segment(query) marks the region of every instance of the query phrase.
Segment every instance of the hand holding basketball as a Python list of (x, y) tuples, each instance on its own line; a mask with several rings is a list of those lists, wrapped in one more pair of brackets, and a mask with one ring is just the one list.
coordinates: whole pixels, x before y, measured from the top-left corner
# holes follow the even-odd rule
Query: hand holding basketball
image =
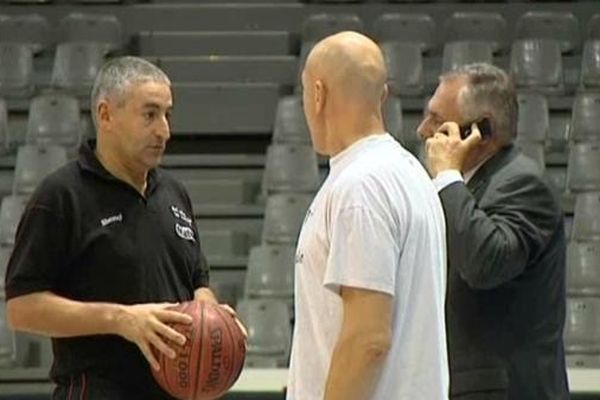
[(187, 400), (211, 400), (217, 398), (227, 391), (235, 382), (240, 374), (244, 363), (246, 347), (245, 335), (233, 316), (220, 305), (205, 302), (189, 301), (176, 306), (173, 310), (189, 315), (192, 319), (192, 324), (174, 324), (173, 328), (187, 338), (185, 345), (173, 347), (178, 351), (175, 359), (168, 358), (162, 351), (157, 355), (160, 365), (160, 371), (153, 370), (153, 375), (161, 387), (167, 392), (178, 399)]
[(193, 319), (188, 315), (176, 311), (168, 308), (175, 306), (171, 303), (161, 303), (159, 304), (143, 304), (121, 307), (117, 322), (116, 333), (128, 340), (136, 344), (140, 349), (154, 370), (159, 369), (159, 362), (152, 349), (157, 349), (161, 355), (172, 357), (176, 356), (175, 346), (167, 344), (170, 343), (182, 345), (187, 341), (185, 336), (167, 324), (190, 325)]

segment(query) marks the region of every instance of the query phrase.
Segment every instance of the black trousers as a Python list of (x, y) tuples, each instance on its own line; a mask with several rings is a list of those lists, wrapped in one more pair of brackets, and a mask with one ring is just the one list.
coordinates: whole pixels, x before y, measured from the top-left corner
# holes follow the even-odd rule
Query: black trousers
[(128, 388), (106, 379), (92, 375), (82, 373), (82, 374), (71, 378), (68, 382), (58, 383), (53, 393), (52, 400), (175, 400), (171, 397), (163, 394), (155, 393), (141, 393), (135, 389)]
[(451, 396), (451, 400), (506, 400), (508, 399), (506, 390), (502, 390), (498, 391), (486, 391), (474, 393), (468, 393), (456, 395)]

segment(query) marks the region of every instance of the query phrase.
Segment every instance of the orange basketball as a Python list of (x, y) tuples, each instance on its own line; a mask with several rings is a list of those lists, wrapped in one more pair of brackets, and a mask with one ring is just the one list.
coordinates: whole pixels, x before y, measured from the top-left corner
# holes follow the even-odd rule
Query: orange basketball
[(187, 339), (184, 346), (170, 344), (177, 353), (176, 359), (171, 359), (160, 353), (156, 352), (160, 365), (159, 372), (152, 369), (154, 377), (162, 388), (171, 395), (181, 400), (208, 400), (215, 399), (222, 395), (235, 383), (241, 372), (244, 363), (246, 347), (244, 336), (233, 317), (220, 306), (196, 301), (188, 301), (177, 306), (173, 309), (192, 316), (193, 322), (189, 325), (179, 324), (173, 325), (174, 329), (185, 335)]

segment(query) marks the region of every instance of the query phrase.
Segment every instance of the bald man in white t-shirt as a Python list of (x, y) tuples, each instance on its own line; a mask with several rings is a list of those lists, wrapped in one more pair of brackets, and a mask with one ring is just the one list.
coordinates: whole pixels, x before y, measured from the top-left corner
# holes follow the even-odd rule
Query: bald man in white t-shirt
[(446, 243), (443, 211), (435, 188), (421, 164), (385, 131), (380, 110), (387, 94), (385, 65), (380, 49), (373, 41), (355, 32), (343, 32), (327, 38), (315, 46), (308, 58), (302, 75), (304, 108), (315, 151), (330, 157), (330, 173), (307, 212), (299, 239), (296, 258), (296, 318), (287, 396), (287, 400), (436, 400), (448, 398), (448, 367), (444, 318), (444, 304), (446, 281)]

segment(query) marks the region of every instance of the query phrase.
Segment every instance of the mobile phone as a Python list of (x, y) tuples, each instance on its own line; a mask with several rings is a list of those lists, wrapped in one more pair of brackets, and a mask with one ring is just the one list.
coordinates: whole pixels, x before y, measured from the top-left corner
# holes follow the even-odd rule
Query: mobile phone
[(471, 127), (473, 123), (476, 123), (479, 130), (483, 139), (484, 138), (491, 136), (491, 126), (490, 122), (488, 118), (483, 118), (483, 119), (466, 124), (460, 127), (461, 138), (464, 139), (470, 135), (472, 131)]

